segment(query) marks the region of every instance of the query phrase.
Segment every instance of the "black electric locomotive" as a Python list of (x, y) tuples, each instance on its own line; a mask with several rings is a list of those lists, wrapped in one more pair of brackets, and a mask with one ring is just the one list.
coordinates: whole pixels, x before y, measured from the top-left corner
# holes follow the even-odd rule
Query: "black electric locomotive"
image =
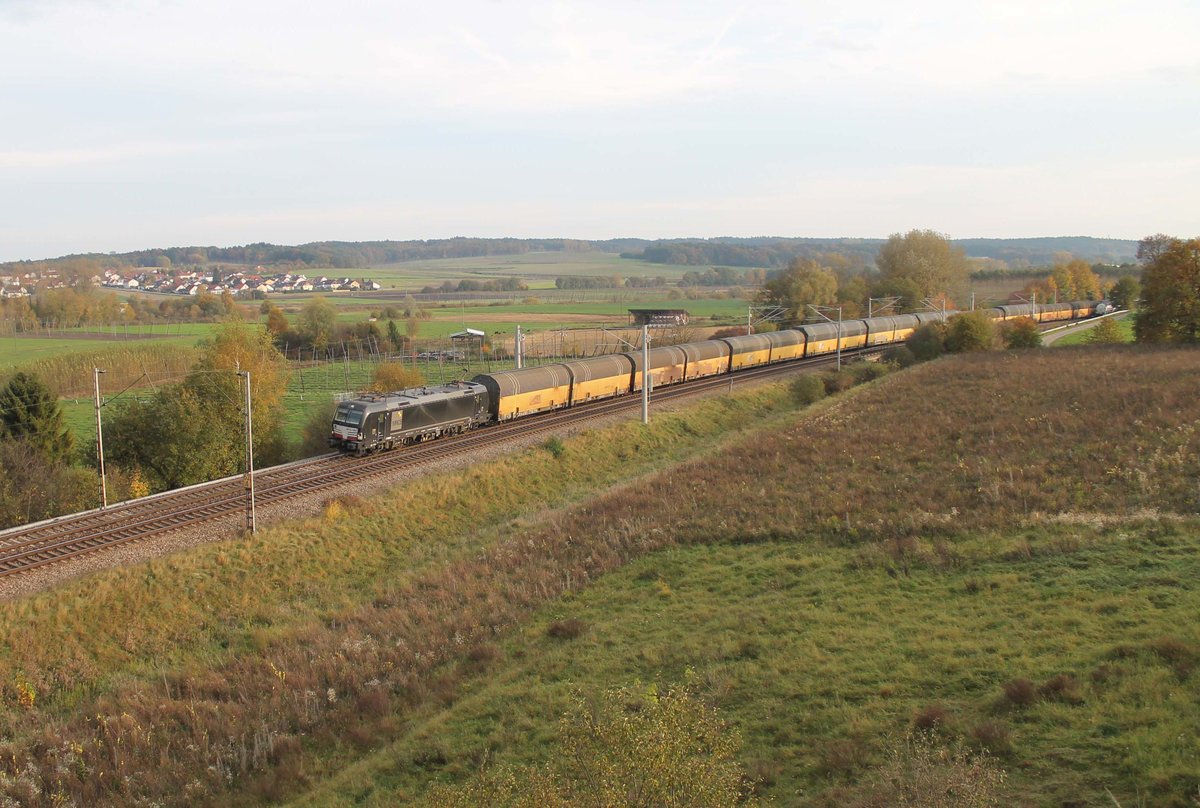
[(442, 385), (410, 389), (392, 393), (366, 394), (338, 403), (328, 443), (330, 447), (360, 454), (459, 432), (486, 422), (491, 418), (487, 390), (483, 385), (472, 382), (458, 382)]

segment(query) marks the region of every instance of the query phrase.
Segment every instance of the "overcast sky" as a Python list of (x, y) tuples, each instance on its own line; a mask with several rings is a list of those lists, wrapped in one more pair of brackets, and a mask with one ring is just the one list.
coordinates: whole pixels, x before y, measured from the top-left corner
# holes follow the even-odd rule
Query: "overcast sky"
[(615, 2), (316, 2), (236, 0), (0, 0), (0, 260), (167, 246), (483, 236), (604, 238), (751, 235), (880, 237), (919, 226), (961, 237), (1200, 235), (1200, 5), (1194, 0), (973, 2)]

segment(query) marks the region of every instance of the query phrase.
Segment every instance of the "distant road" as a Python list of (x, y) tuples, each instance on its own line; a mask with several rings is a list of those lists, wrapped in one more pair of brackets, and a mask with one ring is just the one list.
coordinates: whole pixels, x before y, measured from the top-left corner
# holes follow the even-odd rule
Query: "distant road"
[[(1108, 317), (1101, 317), (1083, 321), (1066, 327), (1060, 330), (1043, 334), (1042, 343), (1046, 346), (1050, 345), (1062, 338), (1093, 327)], [(1112, 315), (1112, 319), (1120, 319), (1126, 316), (1129, 312), (1120, 312)]]

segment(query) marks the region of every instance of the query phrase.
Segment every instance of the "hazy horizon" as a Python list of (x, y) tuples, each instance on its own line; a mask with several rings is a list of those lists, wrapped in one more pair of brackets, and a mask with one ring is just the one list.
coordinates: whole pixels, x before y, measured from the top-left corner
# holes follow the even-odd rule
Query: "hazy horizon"
[(1200, 8), (1183, 0), (984, 4), (805, 3), (503, 3), (484, 0), (442, 7), (347, 4), (301, 7), (273, 0), (256, 4), (93, 0), (0, 0), (1, 99), (8, 124), (0, 133), (0, 261), (181, 246), (481, 237), (606, 239), (752, 236), (885, 238), (892, 233), (927, 227), (957, 238), (1037, 238), (1074, 234), (1135, 240), (1157, 231), (1192, 237), (1200, 205), (1200, 59), (1192, 46), (1200, 32)]

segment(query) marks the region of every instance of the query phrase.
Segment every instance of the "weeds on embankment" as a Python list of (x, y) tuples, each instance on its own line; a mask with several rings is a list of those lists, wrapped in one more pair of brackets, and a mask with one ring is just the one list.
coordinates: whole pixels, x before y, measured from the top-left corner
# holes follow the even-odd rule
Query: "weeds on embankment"
[[(677, 413), (656, 415), (650, 429), (630, 423), (560, 441), (558, 453), (542, 447), (459, 472), (413, 481), (389, 493), (331, 500), (323, 518), (261, 531), (254, 539), (209, 546), (132, 569), (107, 572), (32, 598), (0, 605), (0, 620), (9, 643), (0, 651), (0, 684), (8, 697), (0, 722), (9, 743), (0, 745), (9, 774), (48, 797), (58, 792), (83, 801), (126, 801), (134, 796), (195, 803), (222, 791), (247, 773), (265, 768), (280, 772), (260, 787), (265, 794), (294, 785), (290, 768), (272, 764), (299, 758), (295, 735), (319, 728), (327, 740), (341, 739), (342, 720), (351, 720), (359, 744), (388, 731), (388, 705), (443, 698), (453, 687), (419, 680), (446, 659), (470, 649), (478, 664), (487, 654), (466, 643), (474, 629), (440, 636), (440, 626), (471, 583), (456, 579), (450, 562), (473, 559), (502, 535), (533, 530), (546, 510), (718, 446), (740, 427), (786, 417), (795, 407), (787, 389), (777, 385), (707, 401)], [(498, 631), (531, 602), (481, 591), (481, 603)], [(428, 592), (429, 599), (385, 632), (389, 637), (382, 649), (370, 626), (408, 609), (416, 592)], [(536, 600), (560, 588), (557, 580), (549, 587), (532, 581), (524, 596)], [(371, 649), (389, 660), (377, 671), (358, 656)], [(286, 648), (300, 654), (285, 661), (273, 652)], [(476, 613), (465, 613), (462, 625), (479, 623)], [(61, 742), (44, 742), (47, 725)], [(397, 689), (393, 673), (410, 682)]]
[[(480, 472), (433, 490), (414, 485), (392, 503), (348, 502), (326, 520), (240, 546), (222, 546), (64, 590), (10, 609), (4, 621), (16, 639), (5, 662), (9, 676), (23, 676), (37, 703), (22, 707), (12, 697), (4, 724), (11, 742), (2, 757), (10, 778), (38, 777), (38, 787), (82, 800), (212, 801), (231, 783), (275, 799), (328, 766), (396, 735), (415, 712), (453, 703), (465, 681), (502, 660), (505, 630), (555, 598), (654, 551), (679, 545), (803, 544), (847, 556), (839, 568), (889, 581), (958, 568), (994, 552), (960, 540), (969, 531), (1025, 529), (1004, 552), (1024, 560), (1071, 553), (1071, 519), (1086, 521), (1096, 512), (1195, 512), (1195, 385), (1200, 356), (1188, 351), (1111, 351), (959, 357), (927, 365), (826, 405), (815, 416), (561, 512), (509, 522), (510, 514), (616, 480), (623, 464), (641, 464), (653, 444), (699, 446), (751, 414), (725, 398), (674, 422), (673, 438), (633, 428), (567, 441), (559, 458), (540, 448), (505, 466), (505, 476)], [(431, 772), (473, 765), (432, 747), (412, 760)], [(829, 765), (856, 758), (852, 749), (829, 749)], [(674, 585), (666, 577), (652, 583), (658, 597), (671, 598)], [(1044, 530), (1044, 514), (1067, 514), (1060, 530)], [(838, 653), (869, 657), (870, 643)], [(86, 617), (90, 597), (98, 601), (99, 617)], [(1003, 736), (1004, 727), (979, 730), (986, 737)], [(755, 658), (749, 646), (732, 657)]]

